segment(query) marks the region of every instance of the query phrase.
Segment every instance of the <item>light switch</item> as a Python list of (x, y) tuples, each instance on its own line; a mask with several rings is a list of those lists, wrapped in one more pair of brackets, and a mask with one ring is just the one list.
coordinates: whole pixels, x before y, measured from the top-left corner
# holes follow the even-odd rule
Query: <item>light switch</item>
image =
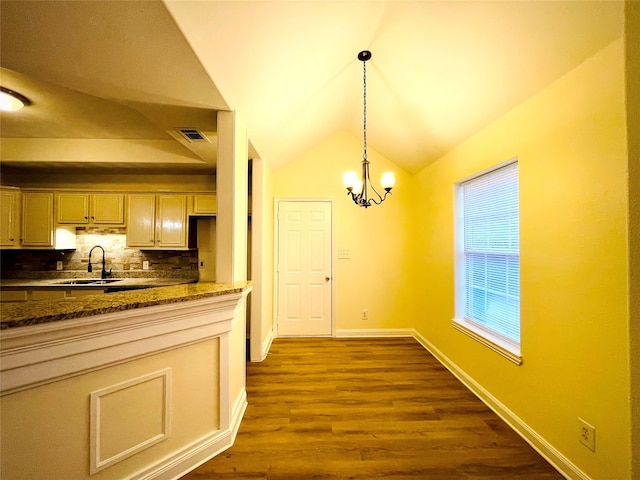
[(145, 270), (149, 270), (149, 261), (146, 261), (146, 260), (142, 262), (142, 269)]
[(338, 252), (338, 259), (350, 259), (351, 257), (351, 251), (347, 249), (339, 249)]

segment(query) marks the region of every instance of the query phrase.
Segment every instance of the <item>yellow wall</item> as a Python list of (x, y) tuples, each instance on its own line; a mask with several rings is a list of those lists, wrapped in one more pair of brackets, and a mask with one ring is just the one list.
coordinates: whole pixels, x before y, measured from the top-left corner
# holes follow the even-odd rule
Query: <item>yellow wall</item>
[(215, 282), (216, 268), (216, 224), (215, 217), (205, 217), (197, 219), (197, 239), (198, 253), (197, 251), (199, 281), (211, 281)]
[[(417, 330), (451, 361), (584, 472), (596, 479), (629, 479), (630, 460), (629, 367), (627, 312), (626, 186), (627, 164), (624, 83), (624, 44), (619, 40), (478, 134), (416, 176), (414, 261), (418, 264), (416, 283)], [(458, 180), (515, 157), (519, 158), (521, 225), (521, 344), (524, 363), (518, 367), (454, 329), (451, 324), (454, 313), (453, 240), (453, 185)], [(597, 428), (595, 454), (578, 443), (578, 416), (585, 419)]]
[(245, 321), (246, 317), (246, 302), (242, 301), (233, 320), (234, 324), (233, 329), (229, 336), (229, 346), (232, 353), (230, 358), (229, 373), (230, 377), (229, 382), (231, 404), (230, 407), (233, 408), (238, 405), (238, 401), (244, 399), (246, 394), (246, 325)]
[[(407, 327), (412, 298), (410, 293), (411, 279), (405, 274), (410, 261), (408, 248), (410, 213), (409, 203), (410, 197), (409, 189), (410, 175), (369, 148), (368, 155), (371, 162), (372, 180), (379, 187), (379, 177), (383, 171), (391, 170), (396, 173), (396, 189), (383, 205), (367, 208), (357, 207), (347, 195), (342, 183), (342, 173), (347, 170), (359, 170), (362, 157), (362, 141), (344, 132), (333, 136), (286, 167), (274, 173), (273, 184), (273, 195), (281, 200), (290, 199), (313, 198), (334, 199), (334, 250), (347, 249), (351, 251), (351, 259), (334, 260), (333, 271), (334, 293), (334, 331), (345, 330)], [(369, 320), (363, 321), (361, 317), (361, 309), (368, 309)]]
[(630, 377), (632, 409), (632, 451), (637, 453), (632, 457), (632, 479), (640, 479), (640, 289), (640, 2), (627, 1), (625, 10), (626, 62), (627, 127), (628, 137), (629, 165), (629, 227), (628, 231), (630, 288), (629, 292), (630, 312), (629, 310), (630, 326), (631, 377)]
[(263, 237), (262, 241), (263, 249), (262, 289), (261, 322), (262, 322), (261, 331), (262, 338), (259, 340), (263, 346), (265, 341), (271, 333), (273, 328), (274, 268), (274, 229), (273, 196), (273, 174), (265, 161), (263, 173), (264, 183), (263, 200), (266, 204), (263, 209), (264, 214), (263, 223)]
[(218, 204), (216, 222), (217, 237), (216, 242), (216, 278), (218, 282), (230, 282), (247, 280), (247, 248), (248, 182), (248, 144), (247, 131), (241, 121), (238, 113), (234, 111), (218, 111), (218, 154), (216, 175)]

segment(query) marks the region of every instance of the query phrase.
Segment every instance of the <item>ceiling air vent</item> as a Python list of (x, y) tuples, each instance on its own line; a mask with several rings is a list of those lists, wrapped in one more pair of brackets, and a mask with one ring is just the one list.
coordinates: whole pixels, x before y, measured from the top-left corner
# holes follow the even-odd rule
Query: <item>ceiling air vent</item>
[(198, 130), (194, 128), (175, 128), (187, 141), (192, 142), (209, 142), (208, 138)]

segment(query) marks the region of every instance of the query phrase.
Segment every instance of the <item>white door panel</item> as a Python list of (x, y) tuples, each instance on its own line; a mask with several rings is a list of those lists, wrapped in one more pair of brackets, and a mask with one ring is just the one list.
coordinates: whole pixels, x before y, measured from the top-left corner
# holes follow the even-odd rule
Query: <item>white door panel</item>
[(279, 202), (278, 283), (278, 335), (288, 336), (331, 335), (331, 202)]

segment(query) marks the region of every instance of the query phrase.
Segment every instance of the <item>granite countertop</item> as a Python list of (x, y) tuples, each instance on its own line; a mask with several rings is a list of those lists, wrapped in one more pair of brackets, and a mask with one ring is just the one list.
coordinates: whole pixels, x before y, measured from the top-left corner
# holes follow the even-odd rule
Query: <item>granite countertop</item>
[[(1, 304), (0, 330), (85, 317), (157, 305), (182, 302), (210, 297), (242, 292), (251, 287), (251, 282), (244, 282), (226, 283), (202, 282), (152, 288), (133, 290), (107, 294), (88, 295), (80, 298), (68, 298), (56, 300), (44, 300), (28, 302)], [(128, 279), (132, 280), (150, 280), (148, 279)], [(2, 281), (3, 288), (6, 281)]]

